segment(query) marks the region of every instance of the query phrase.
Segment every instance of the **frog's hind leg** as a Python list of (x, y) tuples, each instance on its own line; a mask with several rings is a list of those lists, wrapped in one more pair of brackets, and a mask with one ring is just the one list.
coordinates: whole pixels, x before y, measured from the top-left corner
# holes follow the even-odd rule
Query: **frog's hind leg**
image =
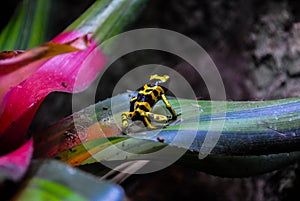
[(144, 124), (147, 128), (152, 129), (156, 129), (156, 127), (152, 125), (148, 117), (144, 116), (143, 121)]
[(163, 115), (151, 113), (152, 112), (144, 112), (140, 115), (144, 117), (143, 121), (146, 127), (151, 128), (149, 129), (154, 129), (158, 128), (156, 127), (151, 124), (151, 120), (156, 122), (165, 123), (160, 127), (164, 127), (167, 125), (165, 124), (168, 120), (168, 117)]
[(150, 112), (146, 112), (147, 117), (152, 120), (156, 122), (162, 122), (164, 123), (168, 121), (168, 117), (164, 115), (152, 113)]

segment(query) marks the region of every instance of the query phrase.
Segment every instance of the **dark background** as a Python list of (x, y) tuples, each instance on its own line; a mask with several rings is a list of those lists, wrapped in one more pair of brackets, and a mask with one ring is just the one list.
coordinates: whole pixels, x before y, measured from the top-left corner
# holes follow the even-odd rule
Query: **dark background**
[[(198, 42), (212, 57), (218, 68), (225, 84), (227, 97), (230, 100), (256, 100), (273, 99), (300, 96), (300, 62), (300, 34), (298, 22), (300, 17), (300, 4), (296, 1), (278, 0), (252, 1), (234, 0), (230, 1), (222, 0), (173, 0), (167, 1), (151, 0), (139, 19), (129, 29), (148, 27), (156, 27), (174, 30), (183, 34)], [(234, 200), (264, 200), (275, 201), (280, 200), (287, 201), (298, 200), (300, 175), (298, 163), (284, 169), (249, 178), (239, 178), (233, 179), (216, 177), (192, 170), (176, 166), (172, 166), (162, 171), (145, 175), (136, 175), (131, 177), (122, 184), (130, 200)], [(201, 81), (186, 64), (169, 55), (157, 52), (139, 52), (134, 55), (128, 55), (113, 65), (122, 66), (118, 72), (108, 72), (101, 84), (97, 99), (101, 100), (111, 96), (112, 90), (119, 77), (137, 64), (146, 64), (150, 62), (173, 65), (176, 70), (188, 78), (196, 93), (202, 99), (210, 99)], [(48, 33), (48, 40), (63, 30), (87, 8), (93, 1), (89, 0), (53, 0), (52, 11)], [(31, 130), (35, 132), (71, 113), (70, 96), (54, 93), (48, 97), (40, 110)], [(3, 1), (0, 8), (1, 17), (0, 28), (4, 26), (11, 15), (18, 0)], [(66, 108), (63, 112), (60, 108)]]

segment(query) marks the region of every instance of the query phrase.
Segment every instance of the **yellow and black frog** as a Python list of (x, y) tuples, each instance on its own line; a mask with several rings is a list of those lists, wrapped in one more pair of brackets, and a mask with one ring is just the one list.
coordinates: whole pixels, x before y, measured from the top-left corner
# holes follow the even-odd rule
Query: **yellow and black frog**
[[(156, 127), (151, 124), (151, 121), (160, 122), (166, 123), (172, 120), (176, 120), (178, 116), (173, 108), (168, 101), (165, 95), (168, 89), (161, 85), (166, 82), (170, 77), (167, 75), (160, 76), (156, 74), (150, 76), (149, 82), (142, 87), (138, 89), (138, 95), (130, 99), (130, 112), (122, 112), (122, 129), (124, 130), (129, 126), (128, 119), (130, 119), (133, 121), (139, 120), (143, 122), (145, 126), (150, 129), (155, 129)], [(155, 114), (151, 112), (153, 107), (159, 100), (162, 100), (166, 106), (166, 107), (171, 114), (171, 118), (164, 115), (159, 114)]]

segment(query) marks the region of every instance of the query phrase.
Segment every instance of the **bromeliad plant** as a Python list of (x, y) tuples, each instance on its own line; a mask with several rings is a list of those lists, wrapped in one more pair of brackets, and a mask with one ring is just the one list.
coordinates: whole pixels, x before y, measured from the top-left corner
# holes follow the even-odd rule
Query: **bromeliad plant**
[[(299, 125), (300, 121), (300, 98), (260, 102), (226, 102), (225, 107), (223, 102), (213, 102), (216, 109), (212, 110), (212, 101), (198, 101), (183, 99), (174, 100), (171, 97), (169, 101), (177, 114), (183, 107), (185, 112), (178, 118), (182, 120), (175, 122), (160, 130), (141, 131), (130, 135), (122, 135), (120, 128), (120, 120), (123, 112), (129, 111), (129, 101), (134, 92), (121, 94), (103, 101), (76, 113), (28, 139), (26, 131), (36, 111), (46, 95), (54, 91), (75, 92), (73, 86), (77, 73), (81, 70), (86, 70), (86, 79), (82, 79), (79, 90), (84, 90), (92, 81), (105, 63), (105, 57), (101, 51), (96, 48), (100, 42), (121, 31), (125, 24), (137, 14), (144, 0), (102, 0), (96, 2), (88, 11), (61, 34), (49, 42), (24, 52), (3, 52), (0, 57), (7, 59), (0, 61), (0, 74), (1, 78), (0, 89), (1, 120), (0, 131), (0, 182), (7, 180), (19, 181), (26, 171), (31, 179), (15, 199), (26, 200), (33, 198), (87, 200), (98, 199), (93, 196), (95, 192), (106, 192), (105, 197), (111, 200), (121, 200), (123, 195), (121, 190), (115, 186), (100, 184), (89, 177), (63, 164), (51, 161), (40, 161), (32, 163), (29, 172), (27, 169), (32, 157), (33, 151), (35, 158), (53, 157), (73, 166), (87, 165), (105, 161), (106, 163), (119, 164), (116, 169), (120, 171), (143, 167), (149, 161), (166, 162), (172, 154), (162, 156), (149, 154), (168, 147), (171, 151), (184, 153), (176, 163), (201, 170), (216, 175), (228, 177), (238, 177), (255, 175), (271, 171), (295, 162), (300, 159)], [(200, 158), (202, 145), (208, 135), (212, 139), (218, 132), (209, 127), (212, 121), (217, 124), (222, 121), (224, 125), (217, 142), (212, 150), (204, 159)], [(86, 184), (90, 182), (96, 185), (103, 186), (102, 191), (98, 188), (91, 192), (75, 183)], [(223, 112), (225, 115), (221, 118), (211, 111)], [(117, 103), (113, 114), (111, 102)], [(102, 176), (108, 171), (97, 171)], [(73, 117), (77, 118), (77, 125), (74, 125)], [(193, 141), (190, 145), (186, 147), (186, 141)], [(77, 183), (71, 182), (75, 175)], [(61, 182), (62, 177), (67, 180)], [(162, 107), (159, 102), (157, 107)], [(194, 112), (196, 107), (199, 112)], [(38, 3), (46, 3), (37, 0)], [(109, 174), (102, 178), (108, 178)], [(4, 42), (1, 47), (5, 47)]]
[[(30, 40), (30, 38), (40, 38), (33, 35), (37, 33), (45, 32), (44, 26), (46, 17), (45, 13), (45, 9), (49, 7), (49, 1), (36, 0), (34, 1), (25, 0), (18, 11), (18, 15), (12, 19), (8, 26), (2, 33), (0, 39), (0, 47), (4, 50), (15, 48), (15, 51), (5, 51), (0, 53), (0, 140), (0, 191), (3, 187), (2, 183), (8, 180), (17, 182), (23, 177), (29, 166), (34, 148), (33, 144), (33, 140), (27, 133), (28, 128), (38, 108), (48, 94), (55, 91), (74, 93), (81, 91), (87, 88), (95, 78), (104, 65), (105, 61), (105, 57), (100, 49), (97, 48), (100, 42), (120, 32), (139, 12), (144, 2), (143, 0), (109, 0), (97, 1), (76, 21), (62, 33), (57, 36), (52, 40), (41, 45), (41, 40)], [(35, 188), (38, 186), (46, 191), (60, 189), (60, 186), (43, 182), (34, 183)], [(33, 36), (27, 35), (20, 37), (17, 33), (21, 33), (24, 28)], [(85, 71), (84, 79), (76, 80), (79, 71)], [(25, 198), (21, 196), (18, 200), (23, 200), (28, 196), (32, 195), (25, 190)], [(120, 200), (123, 194), (121, 193), (115, 195), (115, 200)], [(28, 48), (36, 45), (40, 45), (27, 50), (20, 51), (19, 48)], [(54, 196), (55, 192), (48, 192), (47, 197)], [(75, 200), (86, 200), (86, 198), (78, 196)], [(51, 177), (51, 175), (46, 175), (52, 182), (56, 180)], [(61, 195), (66, 199), (71, 199), (67, 195)], [(78, 87), (74, 88), (75, 81), (78, 82)], [(32, 20), (33, 13), (38, 15)], [(40, 198), (44, 197), (41, 193)], [(9, 33), (13, 31), (13, 35)], [(77, 186), (74, 190), (78, 190)], [(23, 27), (25, 23), (27, 26)]]

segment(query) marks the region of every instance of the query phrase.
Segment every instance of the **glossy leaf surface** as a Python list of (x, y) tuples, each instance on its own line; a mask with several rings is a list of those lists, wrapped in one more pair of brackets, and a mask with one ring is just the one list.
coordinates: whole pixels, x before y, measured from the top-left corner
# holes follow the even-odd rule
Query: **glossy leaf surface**
[[(129, 100), (131, 95), (127, 93), (106, 100), (95, 105), (95, 114), (93, 106), (74, 114), (73, 118), (79, 117), (76, 127), (82, 129), (76, 130), (70, 118), (63, 120), (46, 131), (48, 138), (41, 141), (38, 134), (35, 137), (38, 149), (34, 156), (38, 157), (44, 156), (56, 157), (72, 165), (79, 165), (92, 163), (100, 161), (125, 162), (131, 160), (146, 160), (167, 161), (172, 155), (156, 155), (153, 159), (153, 155), (143, 155), (147, 153), (153, 153), (168, 146), (174, 153), (181, 150), (184, 154), (179, 158), (178, 163), (214, 174), (231, 177), (255, 175), (273, 170), (295, 162), (300, 159), (299, 124), (300, 119), (299, 112), (300, 102), (298, 98), (273, 101), (249, 102), (226, 102), (226, 108), (217, 108), (218, 113), (226, 113), (221, 119), (211, 112), (212, 101), (198, 101), (198, 106), (194, 105), (194, 100), (169, 100), (177, 112), (184, 110), (185, 112), (178, 121), (172, 123), (164, 129), (147, 131), (141, 127), (133, 133), (122, 135), (120, 128), (121, 112), (129, 110)], [(224, 119), (224, 126), (212, 151), (203, 160), (199, 154), (206, 136), (214, 137), (217, 133), (208, 126), (213, 122), (218, 122)], [(214, 107), (223, 106), (223, 102), (214, 102)], [(114, 104), (115, 109), (110, 108), (111, 101), (119, 104)], [(201, 107), (200, 112), (194, 112), (195, 107)], [(68, 136), (71, 128), (71, 139), (77, 139), (72, 141)], [(158, 104), (157, 107), (163, 108), (163, 104)], [(163, 143), (158, 138), (164, 139)], [(187, 141), (193, 142), (187, 145)]]

